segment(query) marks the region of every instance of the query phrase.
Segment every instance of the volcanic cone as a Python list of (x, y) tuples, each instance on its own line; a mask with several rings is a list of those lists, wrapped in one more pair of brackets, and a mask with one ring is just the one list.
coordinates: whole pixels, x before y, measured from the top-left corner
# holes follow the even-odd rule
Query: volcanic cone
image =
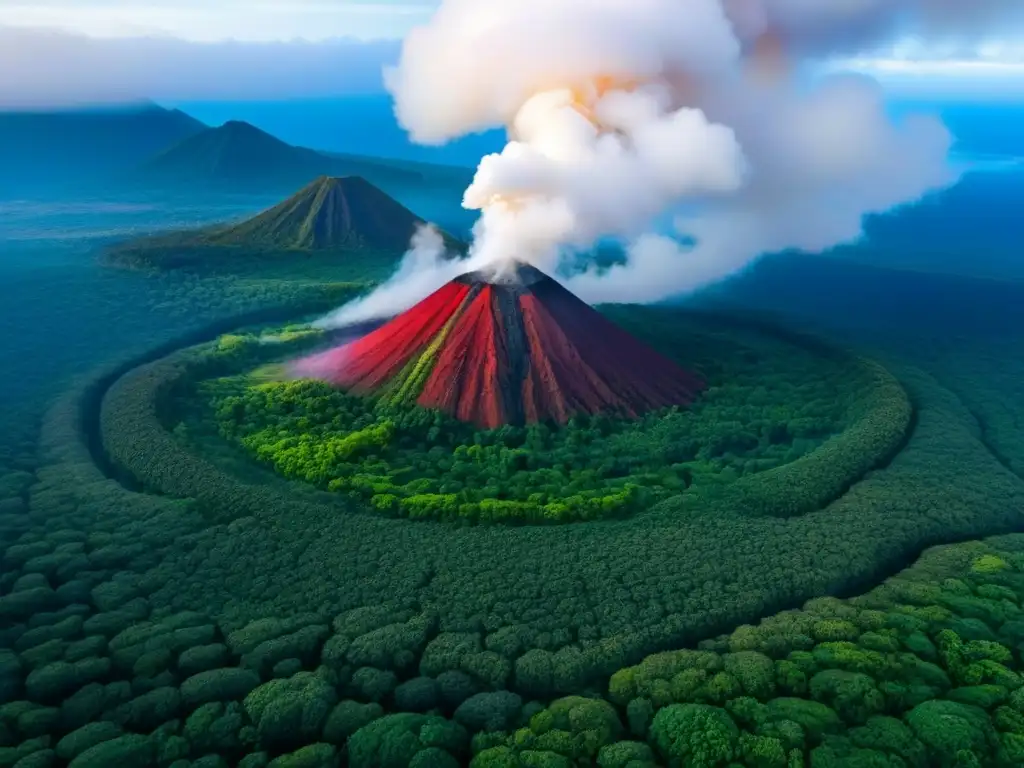
[(415, 306), (360, 339), (298, 362), (296, 372), (321, 378), (358, 394), (381, 394), (396, 402), (406, 402), (441, 410), (457, 418), (487, 428), (551, 420), (562, 424), (575, 414), (608, 413), (629, 418), (654, 409), (691, 403), (704, 384), (700, 379), (631, 336), (538, 269), (524, 264), (500, 273), (471, 272), (454, 279)]

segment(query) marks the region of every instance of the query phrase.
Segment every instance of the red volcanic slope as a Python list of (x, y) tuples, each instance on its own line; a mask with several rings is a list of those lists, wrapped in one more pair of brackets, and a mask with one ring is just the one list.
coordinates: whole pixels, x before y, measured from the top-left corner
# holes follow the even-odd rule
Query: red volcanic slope
[(628, 417), (661, 407), (689, 404), (704, 385), (702, 381), (626, 333), (552, 279), (532, 267), (522, 266), (498, 279), (473, 272), (455, 279), (414, 307), (355, 342), (299, 362), (298, 367), (360, 394), (381, 393), (397, 401), (415, 402), (487, 428), (549, 420), (563, 423), (576, 413), (610, 413)]
[(408, 311), (400, 315), (383, 327), (344, 347), (346, 362), (344, 369), (344, 379), (337, 382), (359, 393), (371, 393), (398, 375), (411, 359), (423, 350), (457, 312), (469, 291), (468, 286), (451, 282)]
[(409, 360), (420, 352), (458, 310), (464, 298), (469, 292), (468, 286), (450, 282), (411, 309), (395, 318), (384, 326), (355, 341), (300, 360), (293, 365), (294, 372), (299, 375), (329, 380), (361, 394), (368, 394), (375, 391), (400, 373)]
[(456, 319), (442, 346), (428, 378), (417, 399), (419, 404), (440, 409), (462, 420), (492, 426), (507, 422), (501, 392), (502, 384), (510, 361), (493, 307), (494, 287), (484, 284)]

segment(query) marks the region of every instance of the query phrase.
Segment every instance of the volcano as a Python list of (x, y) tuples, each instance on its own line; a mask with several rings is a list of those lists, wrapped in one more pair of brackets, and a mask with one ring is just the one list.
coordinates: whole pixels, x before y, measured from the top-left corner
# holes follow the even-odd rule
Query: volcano
[[(105, 255), (108, 263), (124, 266), (165, 269), (196, 267), (228, 267), (232, 264), (240, 268), (262, 257), (283, 258), (302, 256), (346, 257), (358, 253), (369, 253), (382, 270), (393, 269), (395, 260), (408, 248), (415, 231), (427, 223), (376, 186), (359, 176), (339, 177), (324, 176), (315, 180), (281, 203), (239, 223), (148, 235), (109, 246)], [(458, 252), (465, 246), (446, 232), (439, 232), (448, 250)]]
[(315, 251), (359, 247), (368, 247), (400, 253), (407, 248), (416, 229), (426, 223), (394, 199), (362, 177), (352, 176), (340, 178), (323, 176), (317, 179), (283, 202), (246, 221), (210, 235), (208, 239), (211, 244), (248, 245), (261, 244), (265, 246), (289, 249)]
[(412, 403), (439, 410), (483, 428), (548, 421), (564, 423), (575, 414), (606, 413), (630, 418), (657, 408), (690, 404), (704, 385), (703, 381), (625, 332), (540, 270), (524, 264), (500, 274), (471, 272), (456, 278), (416, 305), (360, 339), (299, 361), (294, 368), (298, 375), (323, 379), (357, 394), (381, 395), (395, 403)]

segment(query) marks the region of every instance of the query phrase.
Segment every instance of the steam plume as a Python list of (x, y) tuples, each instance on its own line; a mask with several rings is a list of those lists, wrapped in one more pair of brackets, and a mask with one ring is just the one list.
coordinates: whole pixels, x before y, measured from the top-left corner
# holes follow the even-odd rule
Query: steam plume
[[(808, 61), (872, 51), (912, 32), (967, 45), (1023, 9), (1011, 0), (685, 0), (444, 0), (432, 20), (406, 37), (399, 65), (385, 74), (400, 120), (416, 141), (435, 145), (476, 130), (506, 125), (510, 139), (503, 151), (483, 158), (462, 205), (481, 212), (469, 258), (477, 266), (524, 260), (551, 271), (567, 252), (591, 247), (602, 238), (616, 238), (626, 246), (628, 262), (601, 275), (591, 272), (570, 278), (567, 286), (589, 301), (652, 301), (689, 291), (729, 275), (766, 252), (792, 247), (816, 251), (859, 237), (863, 214), (887, 209), (954, 180), (946, 162), (951, 137), (937, 119), (919, 115), (894, 124), (887, 117), (878, 85), (865, 77), (831, 75), (809, 82), (800, 75)], [(399, 311), (452, 270), (452, 261), (426, 260), (417, 264), (438, 270), (433, 279), (397, 277), (362, 304), (363, 311)], [(655, 230), (655, 220), (677, 212), (673, 236)]]
[(413, 235), (410, 246), (396, 272), (384, 283), (368, 295), (354, 300), (317, 321), (314, 326), (325, 329), (338, 328), (388, 316), (409, 307), (463, 271), (457, 266), (460, 262), (447, 258), (443, 237), (434, 225), (420, 225)]

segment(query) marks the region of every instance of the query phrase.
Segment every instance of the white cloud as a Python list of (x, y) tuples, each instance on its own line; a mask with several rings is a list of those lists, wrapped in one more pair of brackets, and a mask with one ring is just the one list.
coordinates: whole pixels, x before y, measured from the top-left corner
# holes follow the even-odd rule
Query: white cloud
[(100, 38), (173, 37), (196, 42), (216, 42), (228, 40), (259, 42), (290, 40), (322, 41), (338, 37), (371, 40), (401, 37), (412, 27), (428, 18), (433, 6), (428, 0), (252, 0), (77, 0), (4, 0), (0, 5), (0, 26), (55, 29)]
[(878, 81), (890, 98), (966, 101), (981, 103), (1017, 101), (1024, 95), (1024, 61), (1009, 60), (949, 59), (861, 58), (831, 62), (826, 69), (832, 72), (855, 72), (867, 75)]
[(916, 75), (928, 77), (1021, 76), (1024, 72), (1024, 61), (1012, 60), (958, 59), (897, 59), (876, 58), (864, 59), (840, 60), (832, 63), (830, 68), (834, 70), (848, 70), (881, 75), (893, 74)]
[(826, 72), (857, 72), (876, 78), (892, 96), (920, 96), (980, 100), (1018, 99), (1024, 91), (1024, 41), (991, 39), (980, 42), (969, 48), (952, 49), (947, 46), (930, 45), (919, 39), (907, 39), (889, 48), (875, 51), (872, 55), (834, 59), (821, 67)]
[(380, 92), (382, 66), (396, 58), (396, 41), (362, 42), (342, 39), (319, 42), (198, 43), (172, 38), (99, 39), (53, 30), (0, 27), (0, 108), (39, 107), (110, 103), (147, 99), (160, 101), (273, 99), (328, 96), (341, 93)]

